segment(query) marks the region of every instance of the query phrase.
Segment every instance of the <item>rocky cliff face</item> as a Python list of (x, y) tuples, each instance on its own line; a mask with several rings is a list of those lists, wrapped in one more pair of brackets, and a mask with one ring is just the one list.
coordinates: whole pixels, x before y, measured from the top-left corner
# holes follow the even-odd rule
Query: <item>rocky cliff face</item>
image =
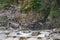
[[(28, 11), (27, 13), (23, 12), (21, 13), (18, 7), (14, 7), (13, 5), (12, 7), (7, 7), (8, 8), (2, 9), (0, 10), (0, 16), (2, 16), (3, 18), (0, 18), (0, 19), (2, 19), (3, 21), (0, 21), (0, 23), (1, 25), (0, 26), (4, 26), (5, 25), (5, 27), (9, 28), (11, 27), (15, 29), (22, 27), (22, 28), (31, 29), (31, 30), (40, 30), (41, 29), (42, 30), (42, 29), (52, 29), (52, 28), (55, 28), (60, 26), (60, 22), (57, 22), (57, 21), (52, 21), (51, 23), (50, 21), (46, 21), (45, 23), (37, 22), (40, 19), (40, 15), (37, 13), (33, 11)], [(3, 25), (3, 24), (5, 24)], [(4, 17), (3, 16), (4, 16)], [(59, 18), (58, 18), (59, 19)], [(2, 23), (2, 24), (1, 23)]]

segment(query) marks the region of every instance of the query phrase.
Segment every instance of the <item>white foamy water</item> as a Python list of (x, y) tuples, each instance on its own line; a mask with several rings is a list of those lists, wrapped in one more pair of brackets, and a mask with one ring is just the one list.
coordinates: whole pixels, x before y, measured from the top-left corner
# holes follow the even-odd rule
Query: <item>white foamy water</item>
[(29, 40), (37, 40), (37, 38), (28, 38), (30, 39), (26, 39)]
[(2, 33), (0, 33), (0, 39), (4, 39), (8, 36), (6, 34)]
[(19, 40), (19, 38), (5, 38), (7, 39), (3, 39), (6, 40)]

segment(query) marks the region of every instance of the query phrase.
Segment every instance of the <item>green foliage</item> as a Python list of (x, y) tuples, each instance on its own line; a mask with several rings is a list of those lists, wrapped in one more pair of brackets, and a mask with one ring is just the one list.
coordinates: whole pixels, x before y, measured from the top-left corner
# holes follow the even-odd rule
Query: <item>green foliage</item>
[(58, 4), (57, 3), (58, 0), (53, 0), (51, 4), (51, 8), (50, 15), (52, 18), (55, 17), (56, 17), (60, 16), (60, 7), (57, 7)]
[(21, 10), (24, 11), (29, 11), (31, 9), (35, 10), (36, 12), (40, 12), (41, 4), (41, 0), (28, 0), (28, 2), (26, 2), (24, 6), (21, 7)]
[(41, 5), (41, 0), (33, 0), (32, 3), (32, 8), (37, 11), (40, 11)]
[(0, 16), (0, 21), (5, 20), (5, 16)]
[(52, 12), (50, 14), (53, 18), (53, 16), (57, 17), (60, 16), (60, 8), (59, 8), (55, 10), (50, 11)]
[(6, 6), (11, 4), (13, 1), (14, 0), (0, 0), (0, 8), (2, 8)]

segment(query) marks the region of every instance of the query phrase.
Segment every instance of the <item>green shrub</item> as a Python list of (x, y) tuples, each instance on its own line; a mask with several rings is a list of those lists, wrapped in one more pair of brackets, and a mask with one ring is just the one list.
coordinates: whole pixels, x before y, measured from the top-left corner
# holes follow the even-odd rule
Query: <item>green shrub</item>
[(2, 8), (9, 5), (14, 1), (10, 0), (0, 0), (0, 8)]

